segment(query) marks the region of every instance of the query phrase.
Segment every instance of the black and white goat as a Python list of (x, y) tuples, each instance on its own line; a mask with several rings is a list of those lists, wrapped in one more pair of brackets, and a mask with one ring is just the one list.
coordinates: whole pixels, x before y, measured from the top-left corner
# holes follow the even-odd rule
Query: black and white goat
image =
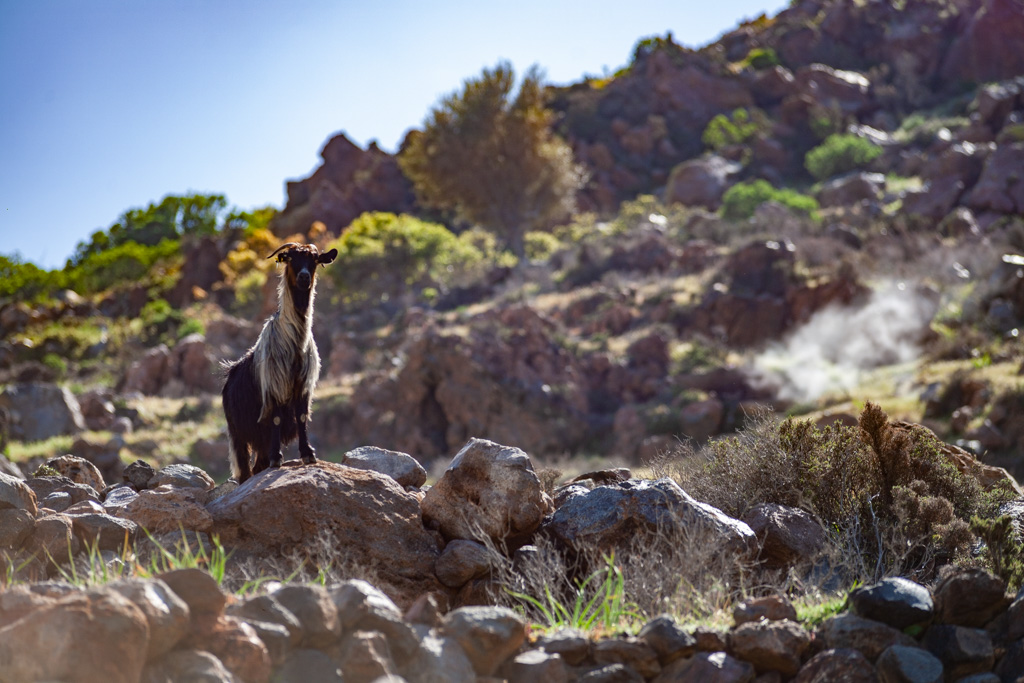
[[(281, 446), (299, 437), (299, 455), (305, 464), (316, 462), (314, 450), (308, 443), (307, 426), (311, 411), (311, 399), (320, 371), (320, 358), (311, 333), (315, 292), (316, 267), (333, 262), (337, 255), (336, 249), (321, 254), (316, 246), (286, 243), (268, 256), (286, 265), (278, 288), (279, 310), (266, 321), (256, 342), (240, 359), (227, 365), (227, 374), (222, 396), (229, 435), (232, 473), (240, 483), (268, 468), (280, 467), (282, 460)], [(255, 454), (255, 465), (251, 465), (251, 454)]]

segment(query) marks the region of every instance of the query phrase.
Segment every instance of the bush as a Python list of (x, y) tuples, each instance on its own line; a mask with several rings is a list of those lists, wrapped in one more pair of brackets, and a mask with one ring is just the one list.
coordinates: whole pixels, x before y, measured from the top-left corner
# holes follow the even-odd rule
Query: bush
[(176, 240), (165, 239), (153, 246), (147, 246), (132, 241), (86, 256), (78, 265), (65, 269), (68, 286), (80, 294), (99, 293), (121, 282), (137, 282), (145, 277), (153, 266), (159, 262), (180, 255), (180, 243)]
[(755, 48), (751, 50), (743, 61), (743, 65), (757, 70), (761, 70), (773, 67), (782, 64), (774, 49), (770, 47), (764, 48)]
[(862, 168), (882, 154), (882, 150), (877, 144), (855, 135), (847, 134), (832, 134), (822, 144), (810, 150), (805, 157), (805, 167), (814, 178), (821, 180)]
[(817, 201), (813, 198), (789, 189), (777, 189), (763, 179), (759, 179), (751, 181), (744, 181), (729, 188), (723, 196), (722, 205), (722, 217), (737, 220), (750, 218), (760, 205), (768, 201), (775, 201), (797, 212), (813, 216), (819, 207)]
[(723, 114), (716, 115), (707, 125), (702, 135), (701, 140), (707, 149), (720, 150), (726, 147), (746, 143), (768, 127), (767, 119), (761, 110), (754, 109), (749, 111), (739, 107), (728, 117)]
[(19, 300), (30, 301), (48, 294), (63, 287), (63, 279), (59, 271), (51, 272), (42, 269), (30, 262), (24, 261), (16, 254), (11, 256), (0, 255), (0, 299), (8, 297), (15, 297)]
[(421, 292), (429, 286), (442, 291), (452, 284), (457, 277), (471, 267), (484, 262), (484, 254), (467, 239), (460, 239), (442, 225), (426, 222), (412, 216), (380, 212), (367, 212), (358, 217), (331, 246), (339, 250), (338, 265), (328, 271), (345, 297), (357, 300), (378, 296), (395, 296), (407, 291)]

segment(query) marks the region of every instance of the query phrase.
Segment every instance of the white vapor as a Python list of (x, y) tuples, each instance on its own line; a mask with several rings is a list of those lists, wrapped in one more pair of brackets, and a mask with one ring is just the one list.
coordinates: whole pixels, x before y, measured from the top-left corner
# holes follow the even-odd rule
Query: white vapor
[(773, 343), (755, 358), (749, 371), (755, 386), (773, 389), (780, 399), (795, 401), (812, 401), (826, 394), (849, 391), (856, 387), (864, 370), (913, 361), (920, 353), (919, 342), (936, 309), (935, 302), (903, 282), (874, 291), (867, 302), (859, 306), (830, 306), (820, 311), (780, 342)]

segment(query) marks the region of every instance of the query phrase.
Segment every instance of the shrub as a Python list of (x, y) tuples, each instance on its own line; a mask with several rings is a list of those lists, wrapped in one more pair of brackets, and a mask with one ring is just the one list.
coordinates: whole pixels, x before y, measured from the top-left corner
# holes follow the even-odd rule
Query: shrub
[(166, 239), (151, 247), (132, 241), (127, 242), (109, 249), (89, 254), (78, 265), (65, 269), (67, 285), (80, 294), (99, 293), (121, 282), (136, 282), (144, 278), (153, 266), (159, 262), (180, 255), (180, 243), (176, 240)]
[(551, 233), (540, 231), (532, 231), (525, 234), (525, 246), (527, 258), (531, 260), (544, 260), (560, 249), (562, 245), (558, 238)]
[(374, 296), (395, 296), (407, 291), (421, 291), (427, 287), (444, 290), (461, 272), (484, 261), (484, 254), (468, 240), (461, 240), (442, 225), (423, 221), (412, 216), (380, 212), (367, 212), (358, 217), (331, 246), (338, 249), (341, 267), (328, 271), (346, 298), (359, 300)]
[(707, 149), (718, 150), (734, 145), (744, 144), (766, 129), (768, 125), (766, 117), (760, 110), (754, 109), (750, 110), (739, 108), (732, 112), (730, 116), (720, 114), (714, 117), (707, 125), (702, 135), (701, 140)]
[(773, 67), (779, 65), (781, 62), (777, 54), (773, 48), (769, 47), (763, 48), (755, 48), (751, 50), (743, 61), (743, 65), (757, 70), (761, 70)]
[(63, 279), (59, 271), (51, 272), (42, 269), (30, 262), (24, 261), (16, 254), (11, 256), (0, 255), (0, 298), (13, 297), (23, 301), (31, 301), (63, 287)]
[(724, 193), (722, 203), (722, 217), (735, 220), (750, 218), (759, 206), (768, 201), (775, 201), (797, 212), (813, 216), (819, 207), (817, 201), (813, 198), (790, 189), (779, 189), (774, 187), (764, 179), (740, 182), (730, 188)]
[(821, 180), (862, 168), (882, 154), (882, 150), (877, 144), (855, 135), (847, 134), (832, 134), (822, 144), (810, 150), (805, 157), (805, 167), (814, 178)]

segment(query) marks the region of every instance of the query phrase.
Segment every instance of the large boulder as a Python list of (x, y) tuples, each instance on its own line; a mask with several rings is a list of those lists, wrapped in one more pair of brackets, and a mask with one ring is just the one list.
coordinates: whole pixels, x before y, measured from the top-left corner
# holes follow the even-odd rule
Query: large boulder
[(955, 81), (991, 81), (1009, 78), (1024, 73), (1024, 52), (1019, 49), (1020, 36), (1024, 33), (1024, 14), (1018, 0), (984, 0), (979, 9), (966, 19), (966, 24), (946, 50), (942, 72), (943, 78)]
[(170, 376), (171, 353), (169, 348), (165, 344), (161, 344), (148, 350), (145, 354), (130, 365), (121, 383), (121, 390), (125, 393), (140, 393), (146, 395), (157, 395), (166, 384)]
[(421, 505), (425, 524), (440, 531), (447, 539), (477, 539), (481, 536), (500, 542), (509, 541), (514, 545), (522, 542), (538, 528), (544, 516), (553, 510), (551, 498), (543, 492), (539, 479), (528, 456), (520, 449), (481, 439), (471, 439), (455, 457), (439, 481), (427, 491)]
[(10, 509), (23, 510), (29, 513), (34, 517), (37, 512), (37, 497), (34, 491), (23, 481), (11, 475), (0, 472), (0, 509)]
[(11, 437), (25, 441), (45, 440), (51, 437), (76, 433), (85, 429), (85, 424), (78, 402), (68, 389), (54, 384), (42, 383), (24, 383), (8, 385), (0, 395), (0, 408), (6, 409), (12, 417)]
[(714, 210), (718, 209), (723, 195), (730, 185), (732, 180), (742, 169), (742, 165), (717, 155), (711, 155), (706, 157), (685, 161), (674, 168), (669, 177), (665, 192), (665, 203), (678, 203), (688, 206), (701, 206)]
[(408, 604), (421, 593), (439, 588), (433, 569), (440, 547), (440, 538), (423, 528), (418, 498), (401, 487), (389, 476), (322, 461), (310, 466), (296, 466), (290, 460), (284, 467), (261, 472), (231, 492), (210, 503), (206, 508), (212, 517), (211, 533), (218, 534), (225, 546), (240, 548), (259, 555), (275, 552), (315, 553), (318, 542), (325, 534), (335, 546), (344, 550), (346, 559), (377, 574), (383, 589), (399, 604)]
[(963, 198), (963, 203), (979, 212), (986, 210), (1006, 214), (1017, 214), (1024, 213), (1024, 181), (1020, 177), (1020, 170), (1024, 165), (1024, 142), (1018, 142), (1013, 144), (1001, 145), (988, 157), (978, 182)]

